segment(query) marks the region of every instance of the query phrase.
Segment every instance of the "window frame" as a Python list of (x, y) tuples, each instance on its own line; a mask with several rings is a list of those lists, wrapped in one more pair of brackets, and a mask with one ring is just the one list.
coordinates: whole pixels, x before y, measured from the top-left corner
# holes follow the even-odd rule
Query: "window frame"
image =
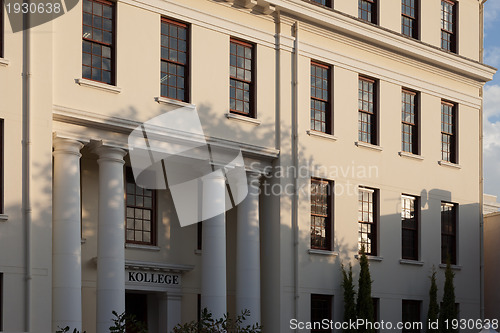
[[(441, 49), (454, 53), (457, 53), (457, 40), (458, 42), (457, 33), (457, 21), (458, 15), (457, 16), (458, 9), (457, 11), (458, 2), (451, 0), (441, 0)], [(444, 20), (443, 21), (444, 14), (443, 7), (443, 3), (447, 3), (452, 5), (452, 10), (451, 14), (453, 19), (452, 26), (453, 32), (443, 28), (443, 24)], [(443, 47), (443, 33), (450, 35), (450, 48)]]
[(320, 323), (325, 319), (328, 319), (329, 323), (333, 318), (333, 296), (325, 294), (315, 294), (311, 293), (310, 302), (311, 300), (310, 307), (310, 314), (311, 324), (313, 328), (309, 331), (312, 333), (331, 332), (331, 330), (327, 329), (320, 329), (318, 330), (314, 329), (314, 322), (318, 322), (315, 313), (314, 309), (323, 309), (318, 307), (314, 307), (315, 302), (327, 302), (327, 308), (325, 312), (328, 314), (328, 318), (321, 318)]
[[(311, 210), (310, 217), (311, 215), (310, 244), (311, 249), (321, 250), (326, 251), (333, 251), (333, 223), (334, 205), (333, 186), (333, 182), (329, 180), (318, 178), (313, 177), (311, 180), (310, 204)], [(327, 198), (326, 197), (327, 211), (327, 215), (323, 215), (315, 213), (313, 213), (313, 194), (312, 189), (314, 183), (321, 184), (326, 184)], [(313, 225), (312, 221), (313, 217), (325, 218), (326, 221), (325, 226), (325, 236), (326, 242), (325, 246), (321, 247), (322, 246), (313, 245), (313, 236), (312, 231), (316, 229), (316, 224)]]
[[(401, 12), (402, 19), (401, 20), (401, 33), (404, 35), (418, 40), (419, 38), (420, 33), (419, 15), (420, 5), (419, 0), (413, 0), (415, 5), (413, 9), (415, 14), (415, 16), (413, 17), (403, 12), (403, 9)], [(404, 32), (404, 27), (408, 25), (404, 25), (404, 19), (406, 18), (408, 19), (415, 24), (412, 30), (413, 33), (409, 35)], [(402, 10), (403, 8), (404, 7), (408, 7), (413, 8), (410, 6), (406, 6), (406, 4), (404, 4), (405, 0), (401, 0)]]
[[(111, 44), (104, 43), (90, 38), (85, 38), (83, 32), (84, 23), (83, 21), (84, 7), (82, 4), (82, 78), (96, 82), (109, 85), (116, 86), (116, 44), (116, 35), (117, 25), (116, 18), (117, 8), (117, 3), (113, 1), (103, 0), (82, 0), (84, 1), (95, 2), (104, 5), (110, 6), (112, 11), (112, 17), (111, 19), (112, 23)], [(95, 44), (102, 46), (106, 46), (110, 48), (110, 83), (100, 80), (96, 80), (83, 76), (83, 67), (89, 67), (83, 64), (83, 54), (84, 56), (83, 43), (85, 41), (90, 42), (92, 46)], [(91, 77), (92, 75), (92, 68), (98, 68), (92, 66), (92, 60), (91, 63)], [(91, 59), (93, 54), (91, 53)], [(93, 24), (91, 27), (93, 28)], [(103, 58), (101, 55), (101, 59)], [(100, 69), (102, 70), (102, 66)]]
[[(191, 63), (190, 59), (191, 53), (191, 33), (190, 24), (162, 16), (160, 19), (160, 96), (164, 98), (181, 101), (182, 102), (189, 103), (191, 98), (190, 89), (190, 67)], [(185, 64), (167, 59), (162, 57), (161, 50), (163, 46), (161, 42), (161, 38), (163, 35), (161, 30), (161, 26), (163, 22), (185, 28), (186, 30), (186, 60)], [(183, 66), (184, 70), (184, 99), (180, 99), (167, 96), (162, 94), (162, 85), (163, 85), (161, 80), (162, 70), (161, 65), (162, 67), (163, 62), (169, 63), (181, 66)]]
[[(316, 129), (311, 126), (311, 130), (318, 132), (332, 135), (333, 133), (333, 86), (332, 87), (333, 79), (333, 73), (332, 66), (313, 60), (311, 60), (311, 68), (310, 77), (312, 82), (312, 77), (318, 77), (312, 75), (312, 67), (314, 66), (322, 68), (327, 70), (327, 100), (321, 99), (317, 97), (313, 96), (312, 91), (313, 87), (311, 82), (311, 94), (310, 95), (311, 103), (314, 101), (318, 101), (326, 103), (325, 112), (325, 132)], [(311, 116), (311, 123), (313, 122), (313, 118)], [(312, 110), (312, 104), (311, 106), (311, 112)]]
[[(408, 322), (417, 323), (422, 323), (421, 319), (422, 317), (422, 300), (416, 300), (402, 299), (401, 308), (401, 322), (404, 323)], [(422, 331), (419, 329), (405, 329), (403, 324), (402, 333), (419, 333)], [(414, 315), (417, 308), (418, 310), (418, 320), (414, 320), (417, 318), (404, 318), (405, 314), (410, 314), (410, 317)], [(405, 305), (408, 307), (405, 312)]]
[[(332, 5), (333, 0), (314, 0), (310, 0), (312, 4), (313, 3), (324, 7), (330, 8), (334, 7)], [(325, 2), (325, 4), (321, 3), (323, 1)]]
[[(366, 76), (360, 75), (358, 77), (358, 141), (374, 145), (378, 145), (378, 110), (379, 108), (378, 103), (378, 99), (379, 81), (376, 79), (370, 78)], [(364, 101), (364, 96), (365, 89), (359, 90), (359, 82), (366, 82), (373, 85), (372, 92), (373, 97), (372, 98), (373, 111), (371, 114), (369, 110), (359, 109), (359, 103), (365, 102), (370, 103), (370, 100)], [(361, 114), (365, 114), (372, 117), (371, 123), (366, 123), (371, 125), (371, 132), (364, 132), (362, 126), (363, 122), (360, 118)], [(370, 135), (371, 140), (365, 141), (362, 138), (362, 133), (366, 133)], [(363, 98), (359, 99), (360, 91), (363, 96)]]
[[(157, 222), (157, 190), (149, 190), (152, 194), (151, 198), (152, 206), (151, 208), (142, 207), (137, 205), (129, 205), (127, 201), (128, 192), (127, 188), (128, 184), (134, 184), (134, 186), (138, 187), (133, 176), (132, 171), (130, 167), (126, 167), (125, 176), (125, 194), (124, 198), (125, 202), (125, 244), (133, 244), (147, 246), (156, 246), (158, 238), (157, 233), (158, 233)], [(128, 240), (127, 235), (128, 228), (127, 227), (128, 222), (127, 211), (128, 208), (138, 209), (145, 210), (150, 210), (151, 212), (150, 229), (151, 227), (150, 233), (151, 235), (150, 242), (140, 241), (135, 241), (135, 233), (134, 236), (134, 240)], [(132, 177), (131, 178), (135, 181), (133, 183), (129, 183), (128, 178)], [(134, 229), (129, 229), (134, 231), (141, 230), (144, 232), (144, 227), (141, 229), (135, 229), (135, 226)], [(133, 218), (135, 223), (135, 217)]]
[[(402, 201), (401, 214), (401, 258), (405, 260), (412, 260), (417, 261), (419, 260), (420, 242), (420, 198), (416, 196), (406, 194), (402, 194), (401, 197)], [(413, 207), (415, 228), (411, 228), (405, 227), (403, 216), (403, 211), (406, 207), (404, 205), (404, 199), (408, 199), (413, 201)], [(405, 255), (405, 239), (404, 234), (406, 229), (414, 234), (414, 235), (412, 249), (413, 255)]]
[[(361, 254), (361, 245), (367, 243), (363, 241), (362, 234), (368, 234), (367, 239), (371, 239), (370, 247), (370, 251), (367, 251), (367, 247), (365, 245), (365, 255), (376, 256), (378, 255), (378, 230), (379, 220), (378, 216), (379, 208), (378, 209), (379, 203), (379, 191), (376, 189), (362, 186), (358, 186), (358, 191), (358, 253)], [(363, 209), (364, 199), (360, 200), (359, 196), (360, 192), (366, 192), (371, 193), (371, 204), (372, 222), (364, 221), (363, 213), (367, 213), (369, 216), (370, 208), (365, 212)], [(364, 232), (362, 228), (361, 224), (371, 225), (370, 232)], [(363, 220), (360, 221), (359, 216), (360, 212)], [(370, 201), (368, 201), (368, 205), (370, 205)]]
[[(256, 101), (256, 52), (256, 44), (238, 39), (239, 38), (230, 37), (230, 45), (233, 43), (239, 45), (251, 48), (251, 82), (244, 80), (231, 76), (231, 73), (229, 73), (229, 87), (231, 91), (231, 80), (233, 80), (249, 84), (249, 113), (242, 111), (231, 109), (231, 96), (229, 96), (229, 109), (230, 113), (232, 113), (256, 119), (257, 118)], [(229, 57), (231, 57), (231, 52), (229, 49)], [(229, 66), (231, 69), (231, 64), (229, 60)]]
[[(442, 201), (441, 204), (441, 263), (446, 264), (447, 262), (448, 254), (445, 248), (445, 238), (447, 237), (452, 239), (452, 245), (450, 259), (449, 257), (451, 265), (456, 265), (458, 257), (458, 248), (457, 244), (458, 238), (458, 209), (459, 205), (455, 203), (448, 202)], [(452, 226), (451, 228), (453, 232), (449, 233), (445, 233), (444, 230), (445, 229), (444, 224), (446, 222), (444, 219), (445, 215), (444, 214), (443, 207), (452, 207), (451, 211), (452, 213), (451, 220)]]
[[(441, 160), (447, 162), (455, 164), (459, 163), (458, 162), (458, 109), (457, 104), (449, 101), (441, 100)], [(444, 135), (448, 136), (450, 140), (449, 145), (449, 158), (443, 158), (445, 152), (443, 149), (445, 143), (444, 143), (443, 139)], [(447, 123), (443, 122), (444, 118), (444, 106), (451, 107), (451, 113), (452, 121)], [(452, 132), (447, 132), (443, 130), (444, 124), (452, 125)]]
[[(358, 0), (358, 17), (360, 20), (374, 24), (378, 24), (378, 6), (379, 8), (378, 0)], [(362, 12), (370, 13), (370, 11), (367, 11), (362, 8), (362, 3), (366, 2), (364, 3), (370, 3), (372, 7), (371, 10), (371, 20), (369, 20), (362, 18)]]
[[(401, 122), (402, 124), (401, 151), (416, 155), (420, 155), (420, 93), (409, 89), (403, 88), (402, 91), (402, 117)], [(414, 121), (413, 123), (403, 120), (406, 113), (405, 110), (405, 105), (407, 105), (403, 98), (405, 94), (412, 95), (414, 96), (414, 103), (412, 108)], [(404, 137), (405, 133), (404, 126), (408, 126), (412, 129), (411, 138), (412, 142), (409, 146), (411, 151), (405, 150), (405, 141)]]

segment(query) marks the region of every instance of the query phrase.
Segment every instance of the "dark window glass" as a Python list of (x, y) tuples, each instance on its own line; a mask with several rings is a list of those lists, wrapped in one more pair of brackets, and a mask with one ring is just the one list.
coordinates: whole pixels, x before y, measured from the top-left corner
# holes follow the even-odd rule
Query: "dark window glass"
[(377, 110), (375, 97), (376, 95), (376, 81), (369, 79), (360, 77), (358, 85), (358, 140), (372, 144), (376, 144), (376, 120)]
[(402, 258), (412, 260), (418, 260), (418, 199), (415, 197), (404, 195), (402, 197), (402, 208), (401, 212), (402, 228)]
[(311, 65), (311, 129), (317, 131), (325, 133), (331, 133), (330, 119), (331, 117), (330, 94), (330, 68), (324, 65), (312, 62)]
[(358, 0), (358, 18), (362, 19), (362, 20), (376, 24), (377, 24), (377, 0)]
[(197, 248), (198, 250), (202, 250), (202, 223), (200, 222), (201, 223), (197, 223)]
[(457, 225), (457, 213), (456, 215), (457, 205), (455, 204), (443, 202), (441, 204), (441, 259), (442, 263), (446, 263), (449, 257), (451, 264), (456, 264), (456, 247)]
[(188, 48), (188, 28), (186, 24), (162, 18), (161, 21), (161, 71), (160, 76), (161, 92), (161, 96), (187, 102), (188, 100), (188, 63), (189, 59)]
[(402, 0), (402, 34), (418, 39), (418, 0)]
[(457, 148), (456, 145), (456, 108), (454, 104), (448, 103), (443, 101), (441, 104), (441, 152), (442, 154), (441, 159), (448, 162), (455, 163), (457, 162), (456, 155)]
[(418, 130), (417, 123), (418, 119), (417, 98), (417, 94), (414, 92), (403, 90), (402, 93), (402, 151), (409, 152), (409, 153), (418, 154)]
[(329, 7), (331, 7), (331, 0), (311, 0), (312, 2), (317, 3), (324, 6)]
[(0, 331), (3, 331), (3, 273), (0, 273)]
[(88, 79), (110, 84), (114, 84), (114, 19), (114, 3), (103, 0), (83, 0), (83, 42), (82, 77)]
[(404, 333), (416, 333), (420, 332), (421, 318), (420, 311), (421, 305), (421, 301), (413, 300), (402, 300), (402, 322), (404, 325), (402, 331)]
[(358, 191), (358, 245), (360, 252), (363, 245), (367, 255), (377, 255), (376, 246), (376, 230), (377, 228), (376, 221), (377, 223), (375, 207), (376, 192), (372, 189), (360, 187)]
[(0, 118), (0, 214), (4, 214), (4, 120)]
[(447, 0), (442, 0), (441, 3), (441, 47), (446, 50), (453, 52), (456, 52), (456, 30), (455, 26), (456, 16), (456, 6), (455, 2)]
[(1, 7), (0, 14), (0, 58), (4, 57), (3, 51), (4, 47), (4, 31), (3, 27), (4, 23), (4, 17), (3, 19), (4, 13), (4, 9), (3, 11), (4, 5), (4, 1), (2, 0), (0, 0), (0, 9)]
[(317, 179), (311, 179), (311, 248), (326, 250), (331, 250), (332, 226), (332, 205), (330, 193), (331, 191), (331, 185), (328, 181)]
[[(380, 320), (379, 316), (380, 314), (379, 306), (380, 300), (379, 298), (372, 298), (373, 310), (373, 318), (375, 322), (379, 322)], [(379, 333), (379, 329), (375, 329), (374, 331)]]
[(238, 113), (248, 116), (253, 117), (255, 116), (253, 98), (254, 67), (253, 60), (253, 45), (251, 44), (236, 40), (231, 39), (230, 46), (230, 108), (231, 112)]
[(131, 169), (127, 168), (126, 187), (126, 242), (133, 243), (151, 245), (155, 245), (156, 241), (155, 200), (155, 191), (142, 188), (136, 185)]
[(327, 319), (328, 321), (332, 320), (332, 296), (328, 295), (311, 294), (311, 322), (313, 326), (313, 329), (311, 329), (311, 333), (331, 332), (331, 330), (325, 329), (327, 330), (321, 329), (321, 320)]

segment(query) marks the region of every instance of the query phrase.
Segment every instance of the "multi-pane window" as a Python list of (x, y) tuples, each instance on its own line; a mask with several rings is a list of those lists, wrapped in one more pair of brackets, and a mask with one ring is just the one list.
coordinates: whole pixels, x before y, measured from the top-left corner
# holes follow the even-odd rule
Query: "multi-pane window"
[(402, 220), (402, 258), (412, 260), (418, 260), (418, 199), (415, 197), (406, 195), (402, 195), (401, 222)]
[(331, 183), (328, 181), (317, 179), (311, 179), (311, 249), (331, 250), (332, 226), (332, 211), (331, 188)]
[(376, 95), (376, 81), (360, 76), (358, 86), (358, 140), (366, 143), (375, 144), (377, 143), (376, 136), (376, 128), (377, 124), (376, 119), (377, 110), (375, 97)]
[(377, 23), (377, 1), (379, 0), (358, 0), (358, 18), (375, 24)]
[(202, 223), (197, 223), (197, 250), (202, 250), (202, 236), (203, 234)]
[(411, 153), (418, 154), (418, 129), (417, 124), (418, 118), (417, 97), (417, 93), (403, 89), (402, 94), (402, 151)]
[(413, 38), (418, 38), (418, 9), (417, 5), (419, 0), (402, 0), (402, 20), (401, 24), (402, 34), (406, 35)]
[(83, 41), (82, 74), (83, 78), (89, 79), (109, 84), (114, 84), (114, 15), (114, 3), (103, 0), (83, 0)]
[(311, 294), (311, 322), (313, 326), (313, 329), (311, 329), (311, 333), (331, 332), (330, 330), (326, 329), (321, 329), (321, 325), (322, 321), (326, 319), (329, 323), (332, 319), (332, 296), (329, 295)]
[(331, 0), (311, 0), (312, 2), (317, 3), (324, 6), (329, 7), (331, 7)]
[(456, 264), (456, 251), (457, 229), (457, 216), (456, 212), (457, 208), (457, 205), (452, 203), (442, 202), (441, 205), (441, 259), (442, 263), (446, 263), (449, 258), (451, 264)]
[(255, 116), (253, 101), (254, 79), (255, 70), (253, 61), (254, 57), (253, 52), (253, 45), (248, 43), (233, 39), (231, 39), (230, 44), (230, 111), (236, 113), (252, 117)]
[(456, 52), (456, 23), (455, 25), (456, 17), (456, 3), (450, 0), (441, 0), (441, 47), (445, 50)]
[(420, 310), (421, 308), (421, 301), (415, 300), (402, 300), (402, 320), (403, 326), (402, 333), (416, 333), (420, 332), (421, 320)]
[(317, 131), (331, 134), (331, 122), (330, 117), (331, 112), (330, 97), (330, 70), (329, 66), (313, 62), (311, 62), (311, 129)]
[(144, 189), (136, 185), (133, 175), (130, 169), (127, 168), (126, 179), (126, 242), (131, 243), (151, 245), (155, 245), (156, 241), (155, 204), (155, 192), (152, 190)]
[(372, 189), (361, 187), (358, 190), (358, 248), (360, 252), (363, 245), (366, 255), (377, 255), (376, 244), (376, 231), (377, 227), (376, 222), (376, 213), (375, 209), (376, 205), (376, 192)]
[(448, 162), (455, 163), (457, 162), (456, 153), (457, 152), (456, 145), (456, 107), (454, 104), (442, 101), (441, 106), (441, 159)]
[(188, 28), (186, 24), (163, 18), (161, 20), (161, 71), (160, 76), (161, 96), (187, 102), (188, 100), (188, 81), (187, 77), (188, 69)]

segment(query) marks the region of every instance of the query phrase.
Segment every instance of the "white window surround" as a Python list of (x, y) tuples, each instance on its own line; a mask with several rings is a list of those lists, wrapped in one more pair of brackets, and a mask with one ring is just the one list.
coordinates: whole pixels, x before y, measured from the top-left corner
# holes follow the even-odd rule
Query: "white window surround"
[[(366, 255), (367, 259), (370, 261), (376, 261), (381, 262), (384, 258), (380, 256), (378, 256)], [(355, 260), (356, 259), (360, 259), (361, 256), (359, 254), (355, 254), (357, 255), (354, 255)]]
[[(450, 265), (451, 269), (454, 270), (461, 270), (462, 268), (462, 266), (460, 265), (452, 265), (454, 264)], [(439, 268), (446, 269), (447, 264), (439, 264)]]
[(145, 245), (129, 243), (125, 243), (125, 248), (132, 249), (137, 249), (149, 251), (160, 251), (160, 247), (151, 245)]
[(401, 151), (397, 153), (399, 154), (399, 156), (412, 159), (418, 160), (422, 161), (425, 158), (420, 155), (407, 152)]
[(225, 115), (228, 120), (234, 120), (244, 122), (257, 126), (261, 124), (261, 120), (233, 113), (226, 113)]
[(337, 256), (340, 254), (336, 251), (334, 251), (315, 249), (308, 249), (308, 253), (312, 255), (316, 255), (331, 256)]
[(160, 97), (154, 97), (154, 100), (159, 104), (168, 105), (172, 105), (182, 107), (195, 107), (195, 105), (190, 103), (185, 102), (164, 97), (158, 96)]
[(356, 146), (369, 149), (376, 151), (383, 151), (383, 147), (360, 141), (356, 141), (355, 144)]
[(422, 261), (414, 260), (404, 259), (400, 259), (399, 262), (401, 264), (409, 265), (422, 266), (424, 265), (424, 262)]
[(2, 58), (0, 56), (0, 66), (5, 66), (5, 67), (9, 65), (10, 61), (8, 59)]
[(194, 252), (195, 255), (202, 255), (202, 250), (198, 249), (195, 249)]
[(8, 220), (8, 215), (4, 214), (0, 214), (0, 222), (7, 222)]
[(83, 86), (113, 93), (117, 94), (121, 92), (121, 88), (119, 87), (95, 81), (82, 78), (77, 78), (79, 79), (75, 79), (75, 82), (81, 86)]
[(461, 165), (445, 161), (441, 160), (437, 162), (439, 163), (438, 164), (442, 166), (458, 169), (461, 169)]
[(309, 136), (321, 138), (333, 141), (337, 141), (338, 138), (335, 136), (334, 135), (316, 131), (314, 130), (307, 130), (306, 132)]

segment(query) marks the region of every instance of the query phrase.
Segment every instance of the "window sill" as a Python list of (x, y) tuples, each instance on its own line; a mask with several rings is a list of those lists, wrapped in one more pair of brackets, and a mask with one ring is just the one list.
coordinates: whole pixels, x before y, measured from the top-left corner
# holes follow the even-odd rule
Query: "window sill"
[(420, 155), (415, 154), (402, 151), (398, 152), (398, 154), (402, 157), (418, 160), (419, 160), (421, 161), (425, 159)]
[(85, 244), (86, 242), (86, 238), (81, 238), (81, 244)]
[(82, 79), (76, 79), (75, 82), (81, 86), (83, 86), (97, 89), (117, 94), (121, 92), (121, 88), (111, 85), (99, 82), (81, 78)]
[(225, 115), (227, 119), (232, 120), (234, 120), (244, 122), (257, 126), (261, 124), (261, 120), (256, 119), (241, 115), (233, 113), (226, 113)]
[(461, 169), (461, 165), (445, 161), (441, 160), (442, 161), (438, 161), (438, 164), (442, 166), (451, 167), (449, 168)]
[(194, 252), (195, 255), (202, 255), (202, 250), (198, 249), (195, 249)]
[[(462, 266), (460, 265), (453, 265), (452, 263), (451, 268), (453, 270), (461, 270), (462, 268)], [(439, 268), (446, 269), (446, 266), (448, 265), (444, 264), (439, 264)]]
[(355, 144), (356, 146), (373, 150), (378, 151), (383, 151), (383, 148), (381, 146), (375, 145), (369, 143), (358, 141), (356, 141)]
[[(366, 255), (367, 259), (370, 261), (376, 261), (381, 262), (383, 259), (383, 257), (379, 256)], [(360, 259), (361, 256), (358, 254), (357, 253), (354, 257), (357, 259)]]
[(8, 215), (4, 214), (0, 214), (0, 222), (7, 222), (8, 220)]
[(155, 97), (154, 100), (159, 104), (168, 105), (172, 105), (182, 107), (192, 107), (195, 105), (185, 102), (168, 98), (159, 96), (161, 97)]
[(424, 265), (424, 262), (416, 260), (402, 259), (400, 259), (399, 262), (401, 264), (409, 265), (422, 266)]
[(160, 251), (160, 247), (156, 246), (148, 245), (142, 245), (138, 244), (126, 243), (124, 248), (137, 249), (149, 251)]
[(7, 67), (9, 64), (10, 63), (9, 60), (0, 57), (0, 66), (2, 66)]
[(333, 141), (337, 141), (337, 137), (333, 135), (313, 130), (306, 130), (307, 134), (312, 137), (317, 137)]
[(308, 253), (314, 255), (332, 256), (338, 256), (338, 252), (334, 251), (325, 250), (315, 249), (308, 249)]

